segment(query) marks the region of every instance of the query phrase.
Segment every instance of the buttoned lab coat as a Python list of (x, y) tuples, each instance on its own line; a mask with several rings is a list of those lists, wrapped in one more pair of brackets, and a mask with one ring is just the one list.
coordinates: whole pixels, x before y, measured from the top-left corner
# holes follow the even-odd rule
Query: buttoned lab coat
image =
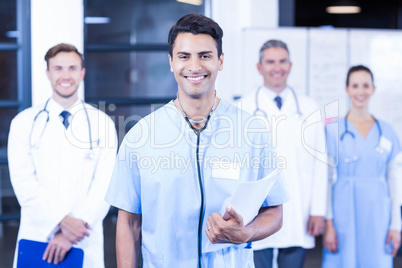
[[(300, 108), (302, 114), (300, 118), (296, 118), (295, 114), (297, 113), (296, 102), (291, 92), (288, 88), (283, 103), (280, 111), (274, 101), (276, 94), (263, 86), (258, 96), (259, 106), (268, 116), (268, 122), (263, 118), (264, 122), (270, 126), (271, 131), (272, 143), (277, 152), (280, 165), (283, 169), (285, 178), (290, 194), (291, 200), (283, 205), (283, 226), (278, 232), (263, 240), (254, 242), (253, 249), (258, 250), (266, 248), (284, 248), (298, 246), (305, 248), (313, 248), (315, 244), (315, 238), (307, 233), (309, 216), (325, 216), (327, 200), (327, 172), (324, 128), (318, 113), (319, 109), (315, 102), (304, 96), (297, 95)], [(256, 111), (256, 96), (257, 88), (251, 94), (244, 97), (236, 104), (240, 108), (252, 114)]]
[[(123, 210), (142, 215), (142, 254), (144, 267), (196, 267), (198, 260), (198, 228), (201, 203), (201, 196), (195, 156), (197, 149), (197, 135), (191, 130), (179, 110), (170, 102), (135, 125), (127, 134), (120, 147), (111, 183), (106, 198), (109, 203)], [(223, 249), (213, 251), (209, 251), (207, 247), (209, 240), (205, 232), (207, 219), (213, 212), (223, 213), (231, 195), (233, 194), (240, 182), (260, 180), (276, 168), (269, 163), (274, 151), (267, 143), (269, 135), (258, 120), (250, 121), (250, 115), (221, 100), (211, 117), (206, 128), (200, 135), (200, 171), (204, 187), (205, 211), (202, 219), (202, 259), (203, 267), (213, 268), (228, 267), (254, 267), (252, 250), (247, 243), (239, 245), (230, 245)], [(262, 206), (275, 206), (286, 202), (289, 198), (282, 176), (278, 176), (277, 180)]]
[[(59, 115), (64, 109), (51, 98), (46, 108), (49, 113), (49, 120), (46, 125), (47, 112), (41, 112), (33, 125), (34, 118), (43, 108), (45, 104), (27, 109), (17, 115), (12, 121), (9, 134), (8, 155), (10, 174), (12, 185), (21, 207), (21, 218), (18, 239), (26, 239), (47, 242), (59, 231), (58, 223), (67, 215), (81, 219), (91, 225), (90, 236), (73, 246), (84, 249), (84, 267), (104, 267), (103, 248), (103, 231), (102, 222), (108, 211), (109, 205), (103, 200), (112, 172), (116, 154), (117, 142), (116, 130), (113, 122), (107, 115), (87, 104), (84, 104), (88, 113), (91, 129), (93, 152), (89, 148), (89, 136), (88, 121), (81, 101), (77, 101), (70, 110), (72, 117), (70, 125), (66, 131)], [(15, 267), (18, 248), (18, 241), (14, 264)]]

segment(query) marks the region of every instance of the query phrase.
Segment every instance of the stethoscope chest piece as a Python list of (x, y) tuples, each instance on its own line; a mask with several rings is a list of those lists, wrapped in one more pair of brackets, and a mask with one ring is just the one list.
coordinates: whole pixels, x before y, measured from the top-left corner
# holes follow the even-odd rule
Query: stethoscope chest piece
[(94, 160), (95, 156), (93, 152), (92, 151), (87, 154), (87, 159), (92, 160)]

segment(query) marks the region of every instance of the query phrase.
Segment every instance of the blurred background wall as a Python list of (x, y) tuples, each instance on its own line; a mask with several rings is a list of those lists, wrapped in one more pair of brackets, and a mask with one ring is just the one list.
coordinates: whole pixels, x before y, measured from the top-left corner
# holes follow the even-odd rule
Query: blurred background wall
[[(224, 69), (219, 75), (216, 85), (218, 96), (230, 101), (262, 83), (255, 66), (258, 60), (258, 50), (264, 41), (273, 38), (280, 38), (288, 42), (294, 67), (289, 80), (297, 92), (313, 96), (323, 106), (339, 100), (338, 113), (343, 114), (348, 105), (343, 94), (347, 68), (352, 64), (363, 63), (372, 67), (381, 89), (375, 107), (382, 107), (391, 100), (392, 104), (383, 114), (393, 114), (391, 120), (402, 135), (402, 113), (399, 109), (402, 96), (399, 90), (401, 63), (402, 0), (384, 0), (379, 3), (371, 1), (354, 1), (361, 11), (355, 14), (329, 14), (326, 9), (337, 1), (324, 0), (135, 0), (0, 0), (0, 253), (0, 267), (10, 267), (12, 259), (19, 219), (19, 207), (9, 180), (7, 161), (7, 138), (11, 119), (22, 109), (45, 102), (52, 92), (45, 74), (46, 67), (44, 56), (48, 48), (60, 42), (71, 43), (84, 53), (87, 71), (86, 78), (80, 89), (80, 96), (109, 114), (115, 122), (120, 140), (128, 130), (141, 118), (175, 97), (177, 86), (169, 67), (167, 38), (170, 27), (182, 16), (188, 13), (200, 13), (215, 19), (224, 30), (223, 49), (225, 56)], [(114, 228), (115, 212), (113, 208), (105, 222), (106, 263), (108, 267), (114, 267)]]

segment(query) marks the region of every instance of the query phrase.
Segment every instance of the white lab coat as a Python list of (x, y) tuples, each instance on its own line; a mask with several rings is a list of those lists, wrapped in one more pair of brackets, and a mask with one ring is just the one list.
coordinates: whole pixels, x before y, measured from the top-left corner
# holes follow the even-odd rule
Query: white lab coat
[[(274, 100), (275, 95), (266, 88), (262, 86), (258, 98), (260, 107), (268, 116), (272, 137), (272, 144), (277, 150), (277, 157), (276, 166), (283, 169), (291, 200), (283, 205), (283, 225), (280, 231), (265, 239), (253, 243), (253, 249), (258, 250), (268, 248), (284, 248), (298, 246), (305, 248), (313, 248), (315, 244), (315, 238), (307, 233), (309, 216), (325, 216), (327, 197), (327, 174), (324, 127), (322, 121), (312, 124), (318, 120), (313, 113), (320, 110), (315, 102), (304, 96), (297, 95), (302, 116), (296, 119), (297, 109), (295, 99), (289, 89), (283, 103), (282, 110), (278, 109)], [(238, 101), (237, 106), (252, 114), (256, 111), (256, 96), (257, 88), (251, 94)]]
[[(46, 112), (41, 112), (33, 125), (34, 119), (38, 112), (44, 108), (44, 104), (29, 108), (18, 114), (12, 121), (9, 134), (8, 155), (10, 174), (12, 185), (21, 207), (21, 218), (18, 239), (26, 239), (47, 242), (52, 238), (59, 229), (58, 224), (67, 215), (81, 219), (91, 225), (90, 236), (73, 246), (84, 249), (84, 267), (104, 267), (103, 248), (103, 220), (108, 211), (109, 207), (104, 198), (112, 173), (116, 154), (117, 142), (116, 130), (113, 122), (106, 114), (85, 103), (90, 122), (93, 151), (90, 150), (88, 121), (82, 101), (77, 101), (69, 110), (72, 115), (70, 126), (66, 130), (59, 115), (63, 108), (51, 98), (46, 107), (49, 114), (49, 121), (45, 124), (47, 116)], [(14, 266), (15, 268), (18, 249), (17, 244)]]

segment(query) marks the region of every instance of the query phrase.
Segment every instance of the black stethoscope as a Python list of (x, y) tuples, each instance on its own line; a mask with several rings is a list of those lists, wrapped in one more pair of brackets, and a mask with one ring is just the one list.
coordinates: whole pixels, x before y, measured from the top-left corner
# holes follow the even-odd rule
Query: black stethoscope
[[(257, 115), (259, 114), (263, 116), (268, 119), (268, 116), (266, 112), (259, 107), (259, 94), (262, 88), (262, 86), (259, 86), (255, 95), (255, 100), (256, 108), (253, 114), (253, 115)], [(296, 118), (300, 118), (302, 115), (300, 108), (298, 99), (296, 94), (292, 87), (287, 86), (291, 92), (294, 98), (296, 105), (296, 111), (295, 116)]]
[[(204, 187), (203, 180), (201, 174), (201, 169), (200, 164), (202, 160), (200, 160), (199, 149), (201, 132), (205, 130), (211, 117), (214, 110), (215, 105), (216, 101), (216, 91), (215, 93), (214, 101), (210, 113), (204, 119), (199, 121), (190, 119), (183, 109), (180, 102), (178, 94), (177, 93), (177, 98), (180, 109), (185, 120), (189, 126), (191, 130), (192, 130), (196, 133), (197, 137), (196, 157), (197, 169), (198, 183), (200, 188), (201, 198), (201, 204), (199, 217), (198, 232), (198, 267), (201, 268), (202, 250), (202, 232), (203, 220), (205, 212), (205, 206)], [(205, 125), (200, 129), (195, 128), (191, 123), (202, 123), (205, 122)]]
[(200, 129), (195, 128), (191, 123), (189, 118), (186, 115), (185, 119), (191, 129), (195, 132), (196, 132), (197, 138), (196, 157), (197, 169), (198, 181), (200, 189), (201, 197), (201, 205), (199, 217), (198, 232), (198, 264), (199, 268), (201, 268), (202, 246), (202, 233), (203, 229), (202, 228), (204, 215), (205, 213), (205, 208), (204, 187), (203, 180), (201, 175), (201, 171), (200, 162), (203, 160), (200, 160), (199, 149), (201, 132), (205, 130), (206, 129), (211, 116), (211, 114), (209, 114), (206, 118), (205, 122), (206, 122), (204, 126)]
[[(358, 158), (356, 154), (356, 145), (354, 141), (355, 137), (355, 134), (348, 129), (348, 125), (347, 114), (344, 119), (344, 126), (345, 130), (344, 131), (341, 135), (340, 138), (340, 140), (342, 143), (346, 135), (350, 135), (353, 140), (354, 148), (354, 154), (351, 158), (347, 158), (347, 157), (344, 159), (345, 163), (350, 163), (358, 160)], [(378, 144), (376, 148), (376, 151), (381, 154), (382, 153), (384, 152), (384, 148), (382, 148), (381, 144), (382, 130), (378, 120), (373, 116), (372, 116), (374, 120), (377, 127), (379, 133)]]
[[(43, 135), (50, 118), (49, 113), (47, 109), (48, 104), (50, 100), (50, 97), (46, 102), (44, 106), (35, 116), (32, 125), (29, 137), (30, 147), (31, 149), (35, 147), (38, 147), (37, 143), (42, 139)], [(32, 136), (34, 129), (36, 123), (38, 118), (42, 113), (46, 113), (46, 119), (40, 135), (34, 144), (32, 141)], [(90, 151), (87, 156), (88, 159), (93, 160), (95, 155), (94, 154), (92, 142), (91, 128), (89, 116), (86, 108), (83, 101), (81, 101), (86, 115), (88, 127), (88, 131), (90, 146)]]

